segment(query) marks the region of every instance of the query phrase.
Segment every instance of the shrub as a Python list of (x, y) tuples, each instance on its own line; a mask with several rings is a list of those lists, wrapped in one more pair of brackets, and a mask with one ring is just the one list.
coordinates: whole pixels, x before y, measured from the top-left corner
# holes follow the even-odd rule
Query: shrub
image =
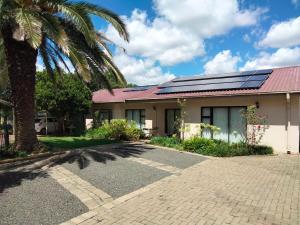
[(249, 145), (245, 143), (238, 143), (230, 144), (224, 141), (220, 140), (208, 139), (200, 137), (194, 137), (190, 139), (182, 141), (178, 138), (174, 137), (161, 137), (153, 137), (150, 142), (152, 144), (161, 146), (170, 147), (182, 150), (193, 152), (200, 154), (221, 157), (243, 156), (248, 155), (259, 155), (272, 154), (273, 152), (272, 147), (260, 145)]
[(273, 154), (273, 148), (269, 146), (261, 145), (250, 145), (249, 147), (249, 151), (250, 151), (252, 155), (258, 155)]
[(152, 137), (150, 141), (150, 144), (158, 145), (166, 147), (177, 148), (177, 149), (181, 148), (181, 140), (179, 138), (175, 137), (169, 137), (155, 136), (157, 137)]
[(189, 151), (205, 155), (220, 157), (244, 156), (247, 155), (260, 155), (271, 154), (274, 152), (273, 151), (272, 147), (259, 145), (248, 145), (244, 143), (238, 143), (230, 144), (224, 141), (218, 140), (209, 139), (198, 137), (193, 137), (192, 139), (186, 140), (182, 142), (182, 146), (183, 150)]
[(209, 139), (197, 137), (193, 137), (193, 138), (183, 141), (182, 146), (184, 150), (188, 151), (197, 152), (199, 153), (204, 151), (207, 149), (214, 148), (216, 144), (212, 139)]
[(101, 127), (97, 128), (89, 129), (86, 133), (87, 137), (103, 139), (124, 140), (130, 140), (132, 141), (139, 140), (143, 133), (140, 129), (139, 130), (134, 122), (121, 119), (114, 119), (109, 122), (105, 121)]

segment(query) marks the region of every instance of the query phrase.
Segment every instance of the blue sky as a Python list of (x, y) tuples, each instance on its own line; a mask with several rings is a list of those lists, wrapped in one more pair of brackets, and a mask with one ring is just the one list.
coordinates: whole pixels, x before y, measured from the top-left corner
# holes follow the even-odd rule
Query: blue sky
[(125, 47), (126, 55), (119, 47), (113, 48), (115, 61), (129, 82), (141, 85), (159, 83), (164, 82), (177, 76), (193, 75), (206, 73), (210, 74), (243, 70), (249, 70), (263, 68), (288, 66), (300, 64), (300, 0), (257, 0), (253, 1), (243, 0), (125, 0), (88, 0), (107, 8), (121, 15), (126, 23), (131, 37), (129, 44), (121, 40), (115, 30), (102, 21), (94, 19), (95, 26), (119, 46)]

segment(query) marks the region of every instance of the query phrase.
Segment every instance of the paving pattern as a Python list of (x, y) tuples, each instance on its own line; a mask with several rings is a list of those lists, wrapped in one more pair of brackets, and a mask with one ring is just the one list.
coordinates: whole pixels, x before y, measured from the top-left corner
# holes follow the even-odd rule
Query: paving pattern
[(99, 189), (98, 189), (86, 181), (82, 179), (68, 170), (61, 166), (56, 166), (47, 170), (48, 174), (53, 178), (67, 190), (72, 194), (76, 196), (83, 204), (87, 206), (89, 210), (93, 209), (102, 205), (108, 202), (112, 202), (112, 197), (106, 193)]
[[(196, 155), (160, 149), (140, 144), (128, 144), (121, 146), (92, 148), (81, 154), (79, 158), (69, 159), (69, 163), (65, 163), (28, 174), (21, 175), (16, 181), (0, 185), (0, 197), (1, 205), (0, 210), (1, 224), (44, 224), (81, 225), (103, 224), (138, 225), (153, 224), (160, 225), (190, 225), (194, 224), (219, 225), (300, 225), (300, 155), (234, 157), (230, 158), (207, 158)], [(4, 173), (4, 180), (10, 177), (16, 178), (13, 172)], [(75, 160), (82, 162), (85, 166), (76, 165)], [(28, 204), (30, 198), (33, 198), (32, 204)]]
[[(89, 218), (85, 218), (79, 225), (102, 224), (161, 224), (165, 225), (188, 224), (206, 224), (219, 225), (223, 224), (240, 225), (260, 225), (264, 224), (269, 225), (300, 225), (300, 156), (266, 156), (258, 157), (252, 156), (250, 157), (240, 157), (221, 159), (210, 159), (183, 170), (180, 175), (173, 175), (143, 188), (141, 192), (128, 197), (124, 196), (91, 211)], [(75, 224), (67, 222), (63, 224)]]
[(178, 168), (168, 165), (163, 164), (161, 163), (155, 162), (151, 160), (145, 159), (143, 158), (131, 157), (126, 159), (135, 162), (152, 167), (165, 171), (169, 172), (170, 173), (180, 173), (182, 170)]
[(114, 198), (117, 198), (132, 192), (152, 183), (157, 181), (172, 174), (168, 172), (133, 161), (127, 159), (129, 158), (116, 157), (114, 161), (106, 161), (106, 163), (99, 163), (95, 161), (91, 161), (88, 167), (84, 169), (80, 169), (76, 163), (66, 163), (62, 164), (63, 167), (77, 176), (84, 180), (88, 182), (95, 187), (105, 192)]
[(0, 224), (3, 225), (40, 225), (38, 224), (49, 225), (58, 224), (73, 218), (89, 211), (89, 210), (79, 199), (64, 188), (53, 179), (49, 175), (43, 171), (11, 171), (4, 174), (0, 174)]

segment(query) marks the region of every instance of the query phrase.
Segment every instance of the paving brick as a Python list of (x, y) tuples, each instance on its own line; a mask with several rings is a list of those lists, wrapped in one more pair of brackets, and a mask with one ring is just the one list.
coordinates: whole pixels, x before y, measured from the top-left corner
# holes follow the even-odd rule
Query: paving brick
[[(300, 224), (300, 156), (280, 155), (282, 156), (262, 156), (240, 157), (216, 159), (212, 158), (189, 168), (180, 171), (180, 174), (175, 174), (152, 184), (139, 191), (122, 197), (95, 209), (88, 219), (80, 223), (80, 225), (97, 224), (143, 224), (182, 225), (186, 224), (239, 225), (259, 225)], [(152, 166), (161, 167), (157, 163), (142, 160), (141, 162)], [(173, 172), (177, 171), (172, 167)]]

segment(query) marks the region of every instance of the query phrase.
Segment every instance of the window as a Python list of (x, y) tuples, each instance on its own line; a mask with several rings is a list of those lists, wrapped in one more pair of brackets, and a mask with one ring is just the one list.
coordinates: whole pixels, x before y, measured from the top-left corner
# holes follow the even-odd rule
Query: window
[(127, 120), (134, 121), (137, 125), (139, 128), (143, 129), (145, 126), (145, 110), (143, 109), (129, 109), (125, 111), (126, 117)]
[(110, 109), (101, 109), (99, 112), (99, 120), (101, 125), (104, 121), (108, 120), (106, 121), (110, 121), (112, 118), (112, 110)]
[(181, 110), (179, 109), (166, 109), (165, 114), (165, 133), (168, 135), (178, 134), (179, 132), (179, 127), (181, 125), (177, 123), (179, 122), (178, 119), (180, 118), (181, 114)]
[(220, 132), (214, 134), (209, 130), (205, 128), (202, 132), (202, 136), (206, 138), (212, 138), (221, 140), (232, 143), (236, 143), (242, 141), (246, 136), (246, 119), (242, 117), (242, 113), (247, 107), (202, 107), (201, 110), (201, 122), (204, 123), (213, 125), (220, 128)]

